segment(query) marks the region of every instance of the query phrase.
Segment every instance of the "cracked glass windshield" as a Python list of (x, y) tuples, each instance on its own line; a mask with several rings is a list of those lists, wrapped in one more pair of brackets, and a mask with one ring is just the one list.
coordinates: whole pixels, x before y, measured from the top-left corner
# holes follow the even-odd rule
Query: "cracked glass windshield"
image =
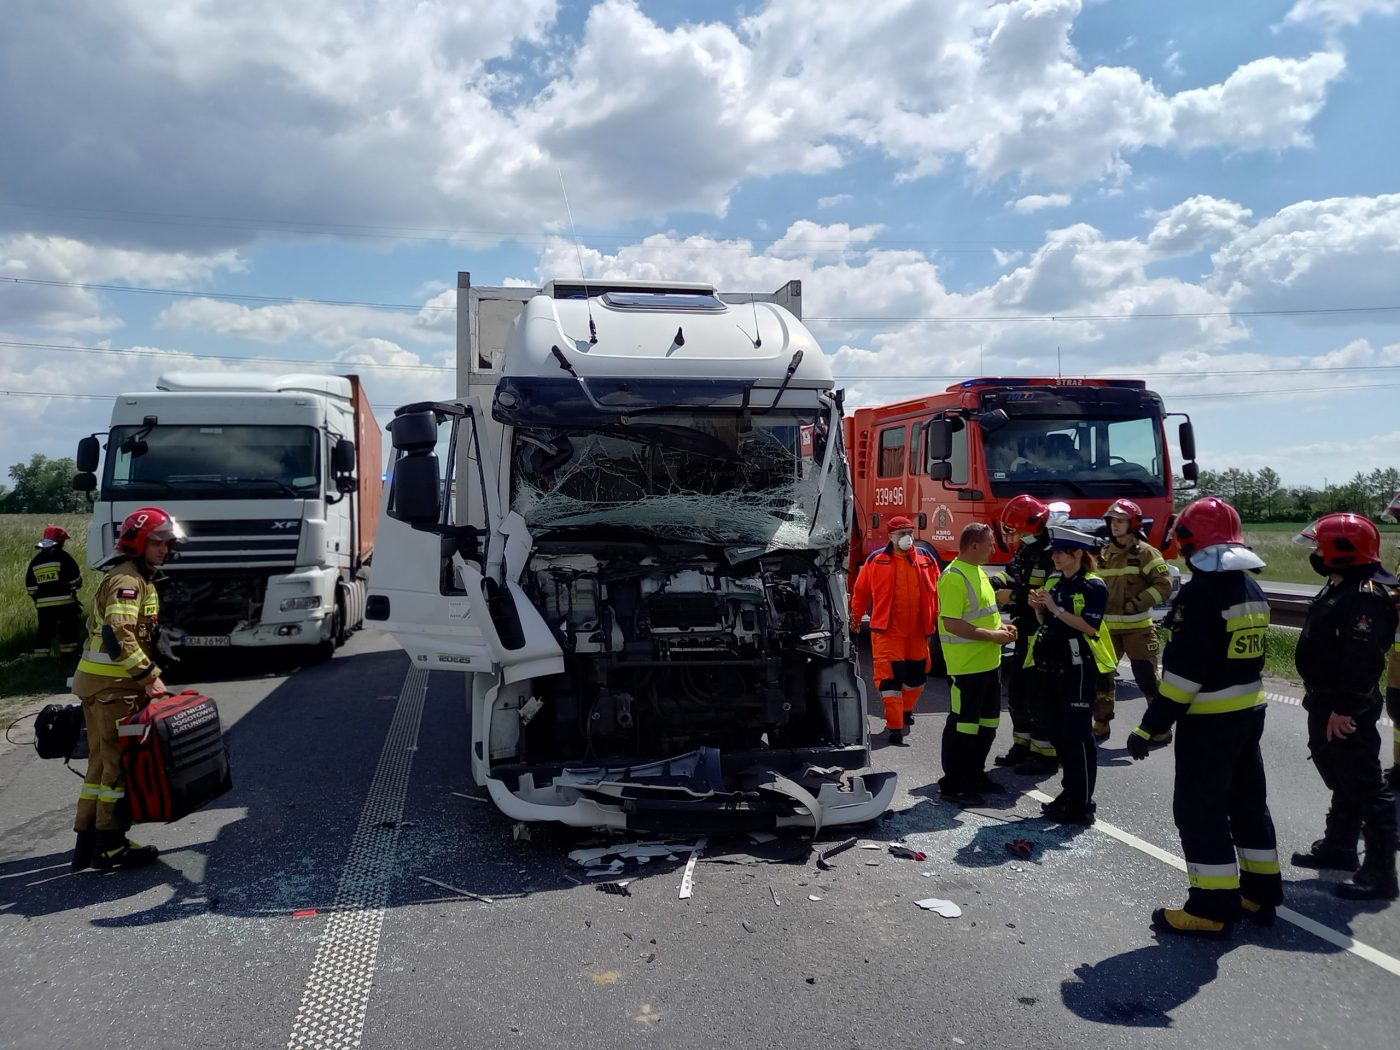
[(843, 461), (833, 454), (825, 485), (820, 482), (831, 418), (811, 410), (753, 413), (746, 424), (738, 414), (648, 413), (634, 422), (581, 429), (517, 429), (515, 438), (512, 506), (533, 529), (590, 526), (627, 527), (662, 537), (712, 543), (761, 545), (767, 548), (813, 549), (837, 545), (845, 539)]

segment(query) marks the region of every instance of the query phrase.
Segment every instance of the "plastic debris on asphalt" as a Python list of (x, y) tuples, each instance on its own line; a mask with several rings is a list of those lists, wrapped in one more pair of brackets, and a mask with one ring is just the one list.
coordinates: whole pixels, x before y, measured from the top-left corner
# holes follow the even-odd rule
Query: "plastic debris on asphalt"
[(814, 902), (819, 902), (823, 900), (823, 898), (817, 895), (813, 894), (809, 894), (808, 900)]
[(953, 918), (961, 916), (962, 910), (957, 904), (951, 901), (937, 898), (929, 898), (915, 902), (917, 906), (923, 909), (933, 911), (946, 918)]
[(600, 892), (623, 896), (631, 896), (628, 882), (624, 881), (617, 882), (608, 882), (595, 884), (595, 889)]
[(921, 862), (928, 859), (927, 854), (921, 851), (915, 850), (901, 843), (891, 843), (888, 848), (888, 852), (894, 856)]
[(489, 904), (494, 903), (491, 898), (468, 891), (432, 878), (420, 875), (419, 879), (425, 882), (465, 897)]

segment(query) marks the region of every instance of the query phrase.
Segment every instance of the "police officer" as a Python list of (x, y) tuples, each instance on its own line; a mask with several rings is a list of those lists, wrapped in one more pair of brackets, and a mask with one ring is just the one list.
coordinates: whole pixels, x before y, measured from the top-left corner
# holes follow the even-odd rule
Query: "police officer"
[[(1400, 896), (1396, 866), (1397, 826), (1393, 792), (1381, 772), (1377, 724), (1382, 705), (1378, 682), (1388, 652), (1393, 648), (1397, 625), (1396, 603), (1390, 590), (1397, 582), (1381, 565), (1379, 530), (1370, 520), (1353, 512), (1326, 515), (1299, 534), (1298, 541), (1312, 545), (1311, 566), (1328, 581), (1311, 604), (1296, 650), (1296, 665), (1305, 687), (1303, 706), (1308, 713), (1309, 747), (1315, 766), (1332, 795), (1323, 837), (1306, 852), (1293, 855), (1298, 866), (1356, 871), (1352, 878), (1337, 887), (1339, 895), (1352, 899), (1395, 899)], [(1365, 858), (1358, 868), (1357, 834), (1364, 836)]]
[(178, 524), (165, 510), (147, 506), (128, 515), (118, 531), (114, 554), (121, 559), (107, 571), (95, 594), (88, 620), (88, 637), (72, 687), (81, 700), (91, 753), (75, 816), (76, 843), (72, 866), (77, 871), (92, 865), (102, 870), (136, 867), (151, 863), (157, 855), (156, 847), (136, 845), (125, 836), (131, 823), (118, 747), (118, 722), (166, 691), (153, 657), (156, 647), (159, 606), (155, 583), (158, 571), (181, 534)]
[(1226, 502), (1209, 496), (1183, 508), (1173, 533), (1193, 572), (1173, 602), (1165, 622), (1171, 634), (1163, 656), (1163, 679), (1141, 722), (1126, 740), (1129, 752), (1136, 761), (1149, 757), (1151, 741), (1177, 725), (1174, 814), (1187, 864), (1189, 891), (1184, 907), (1154, 910), (1151, 926), (1159, 931), (1225, 939), (1243, 910), (1261, 925), (1271, 925), (1283, 895), (1274, 827), (1267, 805), (1266, 779), (1260, 747), (1266, 708), (1262, 677), (1269, 612), (1267, 598), (1249, 572), (1263, 567), (1263, 561), (1244, 545), (1238, 513)]
[(1048, 694), (1053, 698), (1057, 715), (1055, 744), (1062, 770), (1062, 791), (1057, 798), (1041, 806), (1046, 817), (1061, 823), (1091, 825), (1095, 820), (1094, 790), (1097, 778), (1097, 751), (1092, 729), (1093, 706), (1100, 674), (1112, 667), (1112, 650), (1102, 626), (1107, 604), (1107, 586), (1094, 573), (1096, 540), (1086, 533), (1058, 525), (1050, 527), (1050, 551), (1056, 573), (1046, 587), (1031, 594), (1030, 601), (1041, 622), (1030, 651)]
[(985, 764), (998, 728), (1001, 701), (999, 675), (1002, 645), (1016, 639), (1016, 627), (1002, 624), (994, 589), (983, 568), (995, 550), (995, 536), (989, 524), (971, 523), (961, 531), (959, 553), (938, 579), (938, 616), (939, 634), (951, 684), (950, 708), (941, 743), (941, 760), (944, 773), (938, 782), (943, 797), (963, 805), (981, 804), (983, 791), (1004, 790), (986, 775)]
[(912, 519), (896, 515), (888, 521), (890, 541), (884, 549), (872, 553), (859, 572), (851, 595), (850, 622), (853, 633), (869, 610), (874, 677), (881, 696), (889, 744), (901, 745), (915, 721), (914, 711), (927, 677), (930, 657), (929, 638), (936, 628), (938, 566), (933, 556), (915, 546)]
[(1052, 569), (1048, 525), (1050, 508), (1036, 497), (1024, 494), (1015, 497), (1004, 507), (1000, 524), (1005, 535), (1020, 542), (1005, 569), (991, 578), (1000, 604), (1006, 607), (1017, 633), (1013, 655), (1006, 669), (1008, 707), (1013, 729), (1013, 743), (1007, 753), (994, 759), (996, 766), (1011, 766), (1017, 774), (1049, 775), (1058, 769), (1054, 740), (1055, 732), (1054, 709), (1027, 651), (1039, 622), (1029, 600), (1030, 593), (1043, 587)]
[[(1100, 554), (1098, 574), (1108, 586), (1109, 602), (1105, 619), (1117, 663), (1126, 652), (1135, 681), (1149, 704), (1157, 696), (1159, 641), (1150, 610), (1170, 595), (1170, 572), (1161, 554), (1146, 541), (1142, 508), (1133, 500), (1119, 498), (1103, 514), (1111, 538)], [(1110, 673), (1102, 677), (1094, 714), (1094, 735), (1100, 742), (1108, 738), (1115, 705), (1115, 675)], [(1172, 739), (1169, 731), (1152, 742), (1164, 745)]]
[(81, 637), (82, 627), (77, 593), (82, 585), (82, 574), (76, 562), (63, 548), (70, 536), (61, 526), (47, 525), (35, 546), (36, 552), (26, 570), (26, 589), (36, 608), (37, 628), (32, 655), (50, 656), (56, 638), (60, 654), (76, 653)]

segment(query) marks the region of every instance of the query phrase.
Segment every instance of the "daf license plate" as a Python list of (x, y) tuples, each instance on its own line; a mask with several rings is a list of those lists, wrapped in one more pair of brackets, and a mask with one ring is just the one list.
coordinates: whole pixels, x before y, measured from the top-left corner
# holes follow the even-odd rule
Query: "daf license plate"
[(231, 645), (231, 640), (229, 636), (187, 636), (183, 641), (183, 645), (189, 647), (227, 647)]

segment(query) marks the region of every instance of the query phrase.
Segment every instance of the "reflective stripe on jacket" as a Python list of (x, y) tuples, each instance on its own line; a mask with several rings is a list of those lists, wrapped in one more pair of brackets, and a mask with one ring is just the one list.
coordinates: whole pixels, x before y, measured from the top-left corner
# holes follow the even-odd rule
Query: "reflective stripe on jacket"
[(1150, 610), (1170, 596), (1171, 577), (1166, 562), (1157, 550), (1140, 539), (1135, 538), (1127, 547), (1111, 541), (1102, 552), (1096, 573), (1108, 586), (1108, 610), (1104, 617), (1110, 631), (1134, 630), (1152, 627)]
[[(154, 583), (141, 573), (134, 560), (128, 559), (113, 567), (98, 586), (87, 622), (88, 637), (78, 665), (79, 673), (106, 679), (143, 680), (161, 673), (150, 654), (154, 653), (160, 603)], [(82, 693), (75, 681), (75, 691)]]

